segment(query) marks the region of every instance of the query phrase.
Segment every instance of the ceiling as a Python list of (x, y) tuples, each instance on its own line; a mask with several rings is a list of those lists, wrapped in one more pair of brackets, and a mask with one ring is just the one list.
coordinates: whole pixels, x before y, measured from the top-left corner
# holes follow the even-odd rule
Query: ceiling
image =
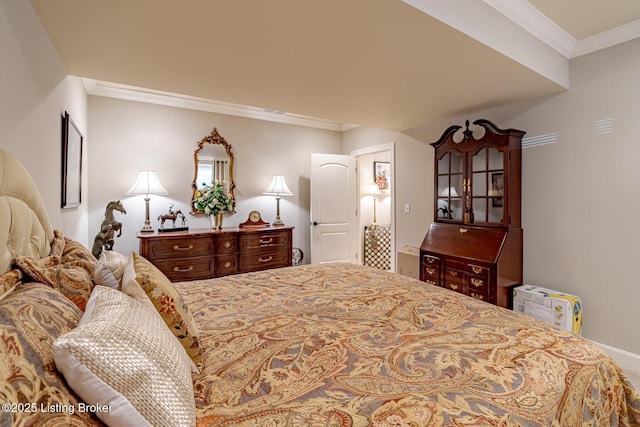
[[(205, 0), (178, 2), (171, 0), (114, 0), (99, 2), (80, 0), (30, 0), (68, 73), (97, 81), (100, 86), (135, 88), (134, 92), (170, 93), (184, 99), (210, 100), (221, 105), (231, 105), (239, 111), (246, 107), (282, 120), (304, 116), (335, 125), (356, 124), (400, 131), (419, 138), (439, 136), (426, 131), (431, 125), (453, 117), (520, 102), (530, 102), (562, 92), (568, 87), (562, 79), (518, 57), (518, 52), (536, 53), (562, 64), (568, 76), (568, 64), (583, 40), (596, 41), (602, 32), (630, 25), (633, 38), (640, 36), (640, 0), (486, 0), (458, 6), (438, 0), (271, 0), (267, 1)], [(497, 27), (505, 27), (513, 36), (495, 38)], [(512, 46), (504, 48), (500, 45), (512, 38)], [(557, 39), (567, 47), (553, 46)]]

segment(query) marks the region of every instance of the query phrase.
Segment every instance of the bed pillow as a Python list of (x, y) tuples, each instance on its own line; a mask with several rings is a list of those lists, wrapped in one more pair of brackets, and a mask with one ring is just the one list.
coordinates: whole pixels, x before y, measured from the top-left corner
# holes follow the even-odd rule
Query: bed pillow
[(95, 267), (98, 261), (86, 247), (80, 243), (64, 236), (62, 232), (58, 230), (54, 230), (54, 239), (51, 245), (51, 251), (49, 256), (54, 256), (59, 258), (61, 263), (80, 267), (84, 269), (93, 277)]
[(168, 278), (148, 260), (133, 251), (125, 270), (122, 282), (122, 291), (143, 303), (150, 301), (175, 336), (180, 342), (198, 370), (202, 365), (202, 349), (199, 336), (199, 332), (196, 326), (191, 313), (185, 304), (183, 299)]
[(89, 405), (96, 405), (96, 415), (108, 425), (157, 426), (195, 425), (196, 415), (192, 380), (190, 370), (191, 361), (180, 344), (175, 339), (153, 309), (116, 290), (102, 286), (96, 286), (79, 327), (53, 341), (54, 359), (57, 367), (73, 390)]
[(11, 291), (21, 280), (23, 276), (22, 272), (18, 269), (14, 269), (10, 271), (1, 275), (0, 276), (0, 301), (3, 296)]
[(30, 257), (23, 256), (14, 258), (15, 265), (21, 269), (24, 274), (32, 278), (34, 281), (44, 283), (61, 292), (83, 311), (90, 296), (93, 286), (92, 277), (83, 267), (69, 263), (65, 264), (61, 263), (59, 257), (55, 256), (51, 256), (40, 259), (35, 259)]
[(93, 280), (95, 284), (109, 287), (115, 289), (120, 289), (122, 279), (125, 267), (128, 261), (128, 257), (125, 255), (115, 251), (109, 251), (105, 250), (102, 253), (95, 267), (94, 276)]

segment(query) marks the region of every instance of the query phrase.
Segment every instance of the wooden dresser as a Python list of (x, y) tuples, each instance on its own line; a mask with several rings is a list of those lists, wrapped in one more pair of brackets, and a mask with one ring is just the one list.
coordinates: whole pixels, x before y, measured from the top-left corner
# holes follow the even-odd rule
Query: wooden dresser
[(523, 283), (523, 232), (521, 225), (521, 141), (525, 132), (515, 129), (501, 129), (486, 120), (475, 120), (478, 139), (467, 120), (464, 131), (459, 125), (450, 126), (443, 134), (440, 139), (431, 145), (435, 148), (434, 165), (434, 219), (421, 245), (420, 279), (428, 283), (447, 288), (484, 301), (508, 308), (512, 306), (512, 288)]
[(208, 229), (198, 229), (181, 232), (159, 233), (145, 233), (139, 232), (137, 236), (140, 240), (139, 252), (156, 266), (172, 281), (185, 281), (210, 278), (292, 265), (292, 227), (265, 227), (261, 228), (226, 228), (219, 231)]
[(507, 308), (511, 308), (512, 288), (522, 282), (522, 230), (514, 230), (509, 232), (506, 230), (433, 223), (430, 227), (422, 245), (421, 255), (420, 276), (423, 281), (459, 292), (477, 299), (486, 301)]

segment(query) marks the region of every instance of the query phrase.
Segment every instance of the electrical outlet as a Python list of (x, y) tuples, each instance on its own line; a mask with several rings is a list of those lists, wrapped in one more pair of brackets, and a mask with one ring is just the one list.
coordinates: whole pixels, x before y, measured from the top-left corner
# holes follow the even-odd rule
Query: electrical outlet
[(404, 213), (406, 214), (410, 214), (411, 210), (411, 206), (410, 203), (405, 203), (404, 206)]

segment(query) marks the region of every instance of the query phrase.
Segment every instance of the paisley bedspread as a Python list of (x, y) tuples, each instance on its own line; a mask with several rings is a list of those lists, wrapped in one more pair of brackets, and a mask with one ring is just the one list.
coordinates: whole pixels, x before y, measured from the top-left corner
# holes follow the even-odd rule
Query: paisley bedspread
[(313, 266), (300, 266), (208, 280), (180, 283), (176, 286), (193, 312), (205, 350), (204, 366), (194, 383), (199, 426), (529, 426), (577, 426), (640, 425), (640, 397), (618, 367), (600, 348), (586, 340), (523, 315), (400, 275), (349, 264), (328, 264)]

